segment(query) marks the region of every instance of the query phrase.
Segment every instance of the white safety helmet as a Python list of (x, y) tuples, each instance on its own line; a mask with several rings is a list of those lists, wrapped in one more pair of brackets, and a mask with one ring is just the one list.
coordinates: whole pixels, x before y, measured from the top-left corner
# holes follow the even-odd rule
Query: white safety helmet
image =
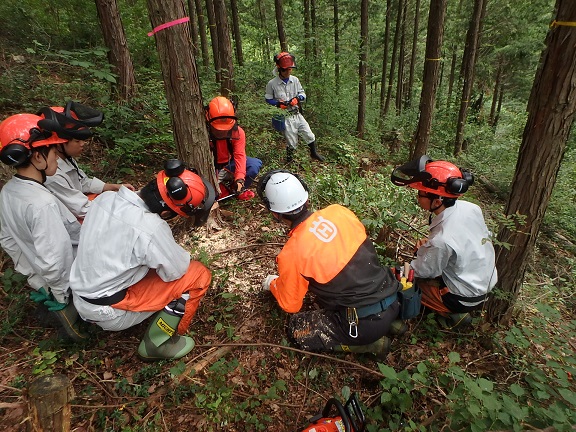
[(257, 192), (265, 205), (271, 211), (282, 214), (291, 214), (298, 213), (306, 203), (309, 196), (308, 189), (305, 183), (297, 176), (288, 171), (280, 170), (273, 170), (266, 174), (258, 184)]

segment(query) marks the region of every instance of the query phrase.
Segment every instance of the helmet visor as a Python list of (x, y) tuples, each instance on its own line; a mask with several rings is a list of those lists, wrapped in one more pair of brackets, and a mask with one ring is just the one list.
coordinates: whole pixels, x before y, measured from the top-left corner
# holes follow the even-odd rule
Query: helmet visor
[(392, 183), (398, 186), (405, 186), (431, 178), (431, 174), (425, 171), (426, 164), (432, 161), (427, 155), (424, 155), (419, 158), (411, 161), (394, 169), (391, 175), (391, 179)]

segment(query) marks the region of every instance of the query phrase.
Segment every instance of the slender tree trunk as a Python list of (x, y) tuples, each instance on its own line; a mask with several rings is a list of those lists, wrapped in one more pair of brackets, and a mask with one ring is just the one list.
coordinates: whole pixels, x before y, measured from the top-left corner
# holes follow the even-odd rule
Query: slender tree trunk
[(502, 67), (502, 60), (500, 60), (498, 65), (493, 94), (489, 119), (490, 125), (494, 126), (494, 121), (496, 113), (496, 109), (499, 97), (499, 93), (501, 81), (503, 65)]
[[(506, 323), (512, 314), (512, 309), (522, 285), (527, 265), (534, 248), (538, 233), (554, 187), (576, 111), (576, 33), (572, 27), (561, 24), (550, 28), (546, 40), (546, 48), (542, 55), (528, 104), (528, 116), (507, 206), (505, 211), (506, 215), (522, 214), (526, 216), (526, 222), (517, 229), (501, 228), (497, 240), (511, 244), (510, 250), (502, 247), (498, 248), (497, 263), (499, 281), (497, 286), (504, 295), (492, 296), (488, 303), (487, 319), (493, 322)], [(572, 0), (557, 0), (555, 22), (576, 22), (576, 3)]]
[(95, 2), (102, 32), (105, 44), (108, 49), (108, 59), (111, 65), (113, 65), (119, 78), (117, 86), (119, 97), (123, 100), (130, 100), (134, 95), (136, 82), (133, 64), (130, 52), (127, 46), (127, 42), (116, 0), (96, 0)]
[[(388, 56), (389, 44), (390, 26), (391, 4), (391, 0), (386, 0), (386, 7), (385, 28), (383, 46), (383, 56), (381, 76), (380, 108), (380, 122), (382, 126), (386, 113), (385, 108), (386, 96), (388, 87), (386, 78), (386, 74), (388, 69)], [(384, 133), (382, 137), (384, 140)]]
[(193, 0), (188, 0), (187, 3), (188, 7), (188, 11), (190, 19), (189, 23), (194, 57), (197, 58), (199, 53), (199, 37), (198, 22), (196, 16), (195, 10), (195, 6)]
[(496, 112), (492, 126), (495, 130), (497, 126), (499, 119), (500, 114), (503, 100), (504, 90), (504, 83), (501, 83), (499, 91), (499, 95), (497, 107)]
[(310, 24), (311, 20), (310, 13), (310, 0), (303, 0), (304, 12), (304, 47), (305, 49), (304, 54), (306, 59), (309, 59), (311, 54), (311, 39)]
[(210, 65), (209, 59), (208, 44), (206, 32), (206, 26), (204, 16), (205, 18), (204, 12), (202, 6), (201, 0), (194, 0), (196, 12), (198, 18), (198, 22), (200, 42), (202, 55), (203, 65), (205, 69), (208, 69)]
[(392, 88), (394, 80), (396, 62), (399, 42), (401, 29), (401, 24), (403, 5), (404, 0), (398, 0), (398, 9), (397, 14), (395, 34), (393, 44), (393, 50), (391, 60), (386, 100), (384, 110), (384, 118), (388, 112), (392, 94)]
[(447, 0), (431, 0), (428, 21), (426, 52), (423, 77), (423, 86), (420, 101), (420, 114), (414, 140), (415, 144), (414, 152), (411, 156), (414, 158), (425, 154), (428, 148), (435, 100), (437, 90), (438, 74), (440, 67), (440, 61), (447, 4)]
[(338, 95), (340, 91), (340, 51), (339, 28), (339, 17), (338, 0), (333, 0), (333, 9), (334, 7), (333, 15), (334, 37), (334, 44), (335, 66), (335, 80), (336, 94)]
[(228, 16), (224, 0), (213, 0), (216, 23), (218, 23), (217, 30), (218, 51), (217, 51), (220, 58), (219, 63), (221, 68), (220, 73), (220, 95), (227, 97), (229, 93), (234, 91), (234, 86), (233, 75), (234, 77), (232, 49), (230, 38), (230, 34), (228, 22)]
[(230, 0), (231, 13), (233, 24), (233, 35), (235, 50), (237, 64), (240, 66), (244, 65), (243, 55), (242, 44), (239, 21), (239, 16), (238, 11), (237, 0)]
[(263, 29), (262, 34), (261, 45), (263, 60), (266, 61), (270, 61), (272, 58), (270, 43), (267, 32), (265, 30), (267, 27), (267, 21), (266, 12), (262, 1), (257, 1), (258, 9), (258, 14), (260, 22), (261, 29)]
[(206, 8), (206, 15), (208, 19), (209, 25), (214, 66), (216, 81), (219, 85), (222, 81), (221, 76), (221, 70), (222, 66), (220, 62), (220, 56), (218, 51), (219, 47), (217, 27), (213, 0), (205, 0)]
[(312, 42), (312, 48), (314, 60), (314, 63), (316, 63), (318, 59), (319, 55), (318, 36), (317, 13), (316, 15), (317, 9), (316, 0), (310, 0), (310, 14), (311, 20)]
[(459, 155), (462, 151), (462, 145), (465, 125), (474, 81), (475, 65), (477, 57), (477, 51), (479, 44), (479, 39), (483, 12), (486, 0), (475, 0), (474, 9), (467, 34), (465, 50), (464, 49), (462, 73), (463, 81), (460, 107), (458, 117), (456, 135), (454, 149), (454, 155)]
[(437, 86), (437, 90), (436, 94), (437, 94), (435, 105), (435, 109), (437, 110), (439, 109), (441, 105), (441, 101), (442, 91), (441, 91), (443, 84), (444, 73), (444, 69), (445, 63), (442, 61), (440, 61), (440, 69), (438, 82)]
[(366, 108), (366, 83), (367, 61), (368, 39), (368, 4), (369, 0), (361, 0), (361, 11), (360, 15), (361, 19), (360, 32), (359, 63), (359, 86), (358, 107), (358, 111), (356, 132), (358, 137), (364, 139)]
[[(213, 165), (213, 160), (209, 147), (208, 134), (205, 122), (202, 96), (194, 57), (192, 53), (191, 40), (188, 26), (184, 24), (178, 24), (162, 30), (155, 34), (157, 49), (165, 85), (167, 102), (170, 110), (172, 127), (179, 158), (189, 166), (197, 168), (201, 174), (216, 184), (216, 180)], [(185, 16), (185, 5), (183, 0), (147, 0), (148, 11), (152, 27), (156, 27), (162, 24), (170, 22)]]
[(450, 108), (452, 99), (453, 89), (454, 84), (455, 80), (455, 72), (456, 68), (457, 56), (456, 52), (457, 50), (457, 46), (453, 44), (452, 49), (452, 54), (450, 71), (448, 85), (448, 90), (446, 104), (446, 108)]
[(396, 113), (400, 114), (402, 110), (403, 93), (404, 83), (405, 52), (405, 44), (406, 24), (407, 6), (408, 0), (403, 0), (400, 41), (398, 61), (398, 72), (397, 87), (395, 103)]
[(412, 45), (410, 65), (408, 87), (406, 92), (407, 94), (407, 107), (411, 106), (413, 92), (414, 74), (417, 55), (417, 45), (419, 29), (419, 18), (420, 0), (416, 0), (415, 6), (414, 19), (414, 23)]
[(276, 20), (278, 35), (280, 46), (280, 50), (284, 52), (288, 52), (288, 45), (286, 36), (285, 31), (283, 13), (283, 0), (275, 0), (275, 10)]

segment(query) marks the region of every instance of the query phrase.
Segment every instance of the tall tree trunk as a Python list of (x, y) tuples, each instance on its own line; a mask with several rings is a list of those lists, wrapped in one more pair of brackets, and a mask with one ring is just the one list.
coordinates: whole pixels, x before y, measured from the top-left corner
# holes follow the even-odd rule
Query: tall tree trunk
[(458, 118), (454, 150), (454, 155), (459, 155), (462, 151), (462, 147), (464, 131), (471, 94), (473, 89), (475, 68), (482, 18), (486, 0), (475, 0), (474, 8), (467, 34), (466, 43), (463, 58), (462, 76), (463, 80), (461, 100)]
[(194, 0), (198, 22), (200, 40), (203, 65), (205, 69), (208, 69), (210, 65), (209, 59), (208, 44), (206, 32), (206, 26), (204, 17), (205, 17), (202, 5), (201, 0)]
[(221, 77), (221, 69), (220, 56), (218, 50), (219, 49), (218, 36), (213, 0), (205, 0), (206, 8), (206, 15), (208, 19), (209, 25), (214, 66), (216, 81), (219, 85), (222, 82)]
[(419, 18), (420, 0), (416, 0), (415, 6), (414, 19), (414, 23), (412, 45), (410, 65), (408, 86), (406, 91), (407, 95), (407, 101), (406, 106), (409, 107), (411, 106), (413, 91), (414, 76), (415, 66), (417, 54), (417, 42), (419, 30)]
[(310, 24), (311, 20), (310, 15), (310, 0), (303, 0), (304, 12), (304, 23), (303, 21), (304, 27), (304, 47), (305, 49), (304, 54), (306, 59), (310, 59), (311, 49), (311, 39)]
[(339, 94), (340, 90), (340, 51), (339, 28), (339, 17), (338, 0), (333, 0), (333, 9), (334, 7), (333, 15), (334, 37), (334, 44), (335, 66), (335, 80), (336, 94)]
[(283, 5), (282, 0), (275, 0), (275, 12), (277, 28), (278, 35), (280, 46), (280, 50), (284, 52), (288, 52), (288, 45), (286, 36), (285, 32), (283, 12)]
[(317, 13), (317, 9), (316, 0), (310, 0), (310, 13), (311, 21), (312, 43), (312, 48), (314, 60), (314, 64), (318, 61), (319, 53), (318, 36)]
[(239, 21), (239, 16), (238, 11), (237, 0), (230, 0), (231, 15), (233, 22), (233, 34), (235, 50), (237, 64), (240, 66), (244, 65), (243, 55), (242, 44)]
[(398, 0), (398, 9), (397, 14), (395, 34), (393, 44), (393, 50), (390, 65), (390, 70), (389, 74), (387, 94), (384, 109), (384, 118), (388, 112), (392, 94), (392, 88), (394, 81), (395, 69), (400, 35), (401, 29), (401, 22), (402, 16), (403, 4), (405, 0)]
[(188, 8), (188, 12), (190, 19), (189, 23), (194, 57), (197, 58), (200, 51), (199, 48), (199, 36), (198, 23), (195, 11), (195, 6), (193, 0), (188, 0), (187, 2)]
[(232, 49), (230, 38), (230, 34), (228, 22), (228, 17), (225, 2), (224, 0), (213, 0), (214, 5), (215, 19), (218, 24), (217, 29), (218, 53), (220, 58), (219, 63), (221, 67), (220, 74), (220, 94), (226, 97), (235, 90), (233, 79), (234, 75)]
[[(388, 56), (389, 44), (390, 26), (391, 4), (391, 0), (386, 0), (386, 5), (385, 28), (383, 46), (383, 56), (381, 76), (380, 108), (380, 122), (382, 126), (386, 113), (385, 108), (385, 104), (387, 91), (388, 87), (386, 78), (386, 74), (388, 69)], [(382, 138), (384, 139), (384, 134), (382, 134)]]
[(498, 240), (512, 245), (509, 250), (502, 247), (498, 248), (497, 263), (499, 281), (497, 287), (505, 294), (491, 297), (487, 309), (487, 319), (493, 322), (506, 323), (512, 314), (512, 309), (522, 285), (529, 258), (532, 254), (542, 221), (554, 187), (576, 111), (576, 33), (572, 27), (561, 24), (554, 26), (555, 22), (567, 23), (576, 22), (576, 3), (572, 0), (557, 0), (556, 5), (557, 14), (546, 39), (546, 48), (542, 55), (528, 104), (528, 117), (524, 132), (510, 194), (505, 213), (507, 215), (521, 214), (526, 216), (525, 223), (517, 229), (503, 227), (498, 234)]
[(500, 59), (498, 65), (494, 88), (492, 100), (490, 113), (489, 120), (490, 125), (494, 126), (494, 121), (496, 113), (496, 109), (499, 98), (499, 93), (501, 81), (503, 66), (502, 58)]
[[(178, 24), (159, 31), (155, 34), (156, 44), (164, 81), (168, 106), (170, 111), (172, 127), (178, 155), (187, 165), (198, 169), (201, 174), (216, 184), (215, 172), (213, 166), (213, 158), (209, 148), (208, 133), (205, 123), (204, 111), (201, 91), (194, 57), (192, 53), (191, 40), (188, 26), (184, 24)], [(185, 17), (185, 5), (183, 0), (147, 0), (148, 11), (152, 28)]]
[(111, 65), (113, 65), (118, 75), (119, 79), (117, 86), (119, 97), (123, 100), (130, 100), (134, 95), (136, 82), (133, 64), (130, 52), (127, 46), (127, 42), (116, 0), (96, 0), (95, 2), (102, 32), (105, 44), (108, 49), (108, 59)]
[(420, 114), (414, 140), (415, 146), (412, 158), (426, 154), (428, 148), (435, 100), (437, 90), (438, 78), (444, 30), (444, 23), (446, 14), (447, 0), (431, 0), (428, 21), (428, 25), (426, 41), (426, 57), (424, 65), (423, 80), (423, 84), (419, 108)]
[(453, 89), (454, 84), (455, 80), (455, 72), (456, 68), (457, 56), (456, 52), (458, 46), (454, 45), (452, 47), (452, 51), (450, 71), (448, 83), (448, 90), (446, 102), (446, 108), (450, 108), (452, 99)]
[(358, 111), (356, 131), (358, 137), (364, 139), (366, 108), (366, 83), (367, 61), (368, 39), (368, 0), (361, 0), (361, 11), (360, 15), (361, 19), (360, 32), (359, 63), (359, 84), (358, 107)]
[(259, 1), (257, 2), (258, 8), (258, 15), (260, 22), (260, 27), (262, 30), (262, 37), (261, 44), (262, 56), (264, 61), (270, 61), (272, 58), (270, 42), (267, 32), (265, 31), (267, 23), (266, 11), (264, 7), (264, 2)]
[(400, 114), (402, 110), (403, 93), (404, 85), (405, 50), (406, 21), (407, 10), (407, 6), (408, 0), (403, 0), (402, 16), (401, 25), (401, 31), (399, 51), (398, 62), (398, 72), (397, 87), (395, 103), (396, 113)]
[(504, 92), (504, 83), (501, 83), (500, 87), (499, 92), (498, 102), (495, 116), (492, 125), (493, 128), (496, 129), (498, 123), (502, 105)]

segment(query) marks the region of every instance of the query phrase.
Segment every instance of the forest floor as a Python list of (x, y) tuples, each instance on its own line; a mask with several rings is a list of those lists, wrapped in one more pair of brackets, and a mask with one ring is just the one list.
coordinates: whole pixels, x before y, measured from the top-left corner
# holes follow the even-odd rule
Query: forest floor
[[(181, 244), (192, 251), (192, 255), (206, 262), (213, 272), (213, 282), (190, 328), (197, 347), (181, 361), (145, 363), (137, 356), (137, 348), (148, 321), (123, 332), (105, 332), (96, 327), (90, 327), (91, 339), (82, 346), (59, 344), (55, 330), (42, 327), (33, 314), (33, 303), (26, 298), (30, 288), (0, 292), (0, 301), (4, 323), (0, 348), (0, 431), (26, 431), (26, 386), (49, 367), (52, 372), (67, 375), (74, 387), (75, 397), (72, 403), (72, 431), (129, 430), (201, 431), (206, 430), (248, 431), (253, 430), (295, 431), (307, 424), (307, 419), (320, 411), (330, 397), (342, 398), (342, 389), (347, 386), (367, 407), (379, 403), (381, 371), (371, 355), (318, 355), (301, 352), (290, 347), (286, 340), (284, 326), (288, 316), (279, 309), (271, 295), (259, 290), (265, 275), (275, 272), (275, 257), (287, 238), (279, 224), (273, 224), (266, 210), (257, 199), (246, 202), (230, 202), (223, 210), (224, 219), (219, 230), (204, 228), (189, 232), (184, 223), (177, 221), (174, 230)], [(448, 352), (459, 352), (468, 373), (502, 382), (507, 372), (503, 354), (496, 353), (490, 339), (476, 325), (463, 334), (440, 330), (428, 317), (422, 315), (410, 322), (410, 331), (394, 342), (385, 363), (396, 370), (413, 369), (420, 361), (433, 359), (441, 367), (449, 367)], [(440, 410), (441, 390), (422, 399), (419, 409), (426, 417), (410, 419), (425, 426)], [(22, 308), (19, 321), (15, 325), (7, 326), (8, 317), (15, 306)], [(311, 299), (305, 307), (314, 307)]]

